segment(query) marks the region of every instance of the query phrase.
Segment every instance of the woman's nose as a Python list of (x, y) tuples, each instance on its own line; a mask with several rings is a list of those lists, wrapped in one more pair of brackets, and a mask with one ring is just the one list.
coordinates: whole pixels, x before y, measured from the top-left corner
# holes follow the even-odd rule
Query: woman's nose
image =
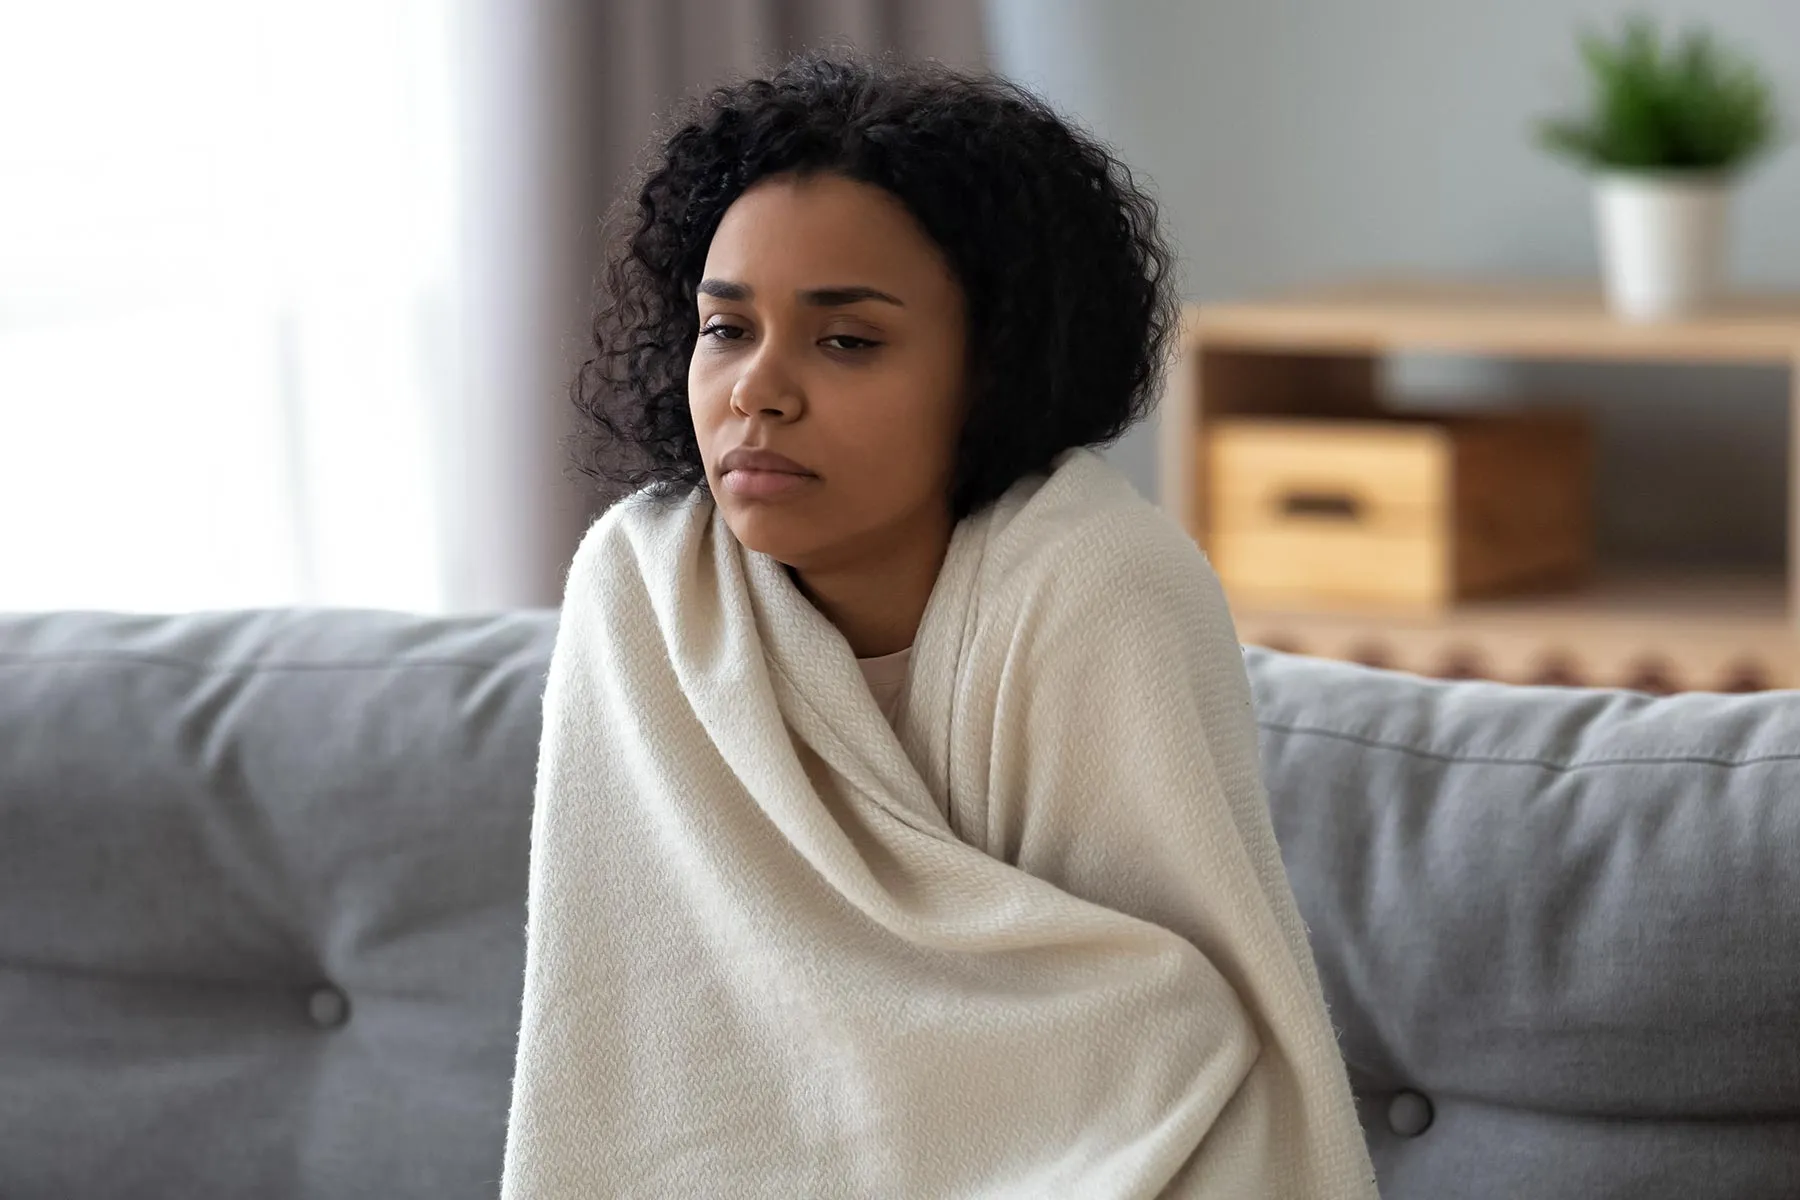
[(766, 346), (747, 363), (732, 388), (731, 401), (733, 411), (746, 418), (759, 416), (784, 421), (795, 419), (804, 411), (804, 396), (797, 381), (776, 350)]

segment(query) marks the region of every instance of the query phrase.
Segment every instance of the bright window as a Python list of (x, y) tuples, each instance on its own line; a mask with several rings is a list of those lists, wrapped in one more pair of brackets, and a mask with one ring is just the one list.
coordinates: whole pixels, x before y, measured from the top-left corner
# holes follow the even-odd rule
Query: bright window
[(455, 235), (450, 6), (442, 1), (65, 0), (5, 8), (0, 37), (0, 609), (105, 608), (160, 610), (310, 603), (437, 609), (445, 573), (438, 538), (434, 403), (457, 378), (454, 313)]

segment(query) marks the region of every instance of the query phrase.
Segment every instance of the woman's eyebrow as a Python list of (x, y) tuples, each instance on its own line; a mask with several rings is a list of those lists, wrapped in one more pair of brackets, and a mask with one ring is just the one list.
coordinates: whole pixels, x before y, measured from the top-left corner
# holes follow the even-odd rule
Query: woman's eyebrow
[(861, 286), (847, 286), (804, 290), (798, 293), (802, 302), (810, 306), (821, 307), (838, 307), (851, 305), (865, 301), (878, 301), (905, 308), (903, 301), (890, 294), (871, 287)]
[(749, 300), (752, 296), (752, 290), (748, 285), (726, 280), (705, 278), (697, 286), (697, 293), (732, 302), (741, 302)]
[[(835, 286), (823, 288), (801, 290), (797, 294), (802, 303), (812, 307), (843, 307), (866, 301), (877, 301), (905, 308), (904, 302), (893, 295), (872, 287), (862, 286)], [(705, 277), (696, 287), (697, 294), (709, 296), (729, 302), (747, 302), (753, 298), (754, 292), (749, 285), (735, 281)]]

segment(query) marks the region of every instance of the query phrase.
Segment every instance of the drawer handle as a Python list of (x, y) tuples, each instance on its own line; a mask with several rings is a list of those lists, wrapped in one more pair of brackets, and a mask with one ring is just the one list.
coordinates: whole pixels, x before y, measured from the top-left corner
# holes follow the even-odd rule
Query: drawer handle
[(1361, 518), (1363, 506), (1360, 500), (1350, 494), (1296, 491), (1279, 496), (1278, 507), (1285, 517), (1353, 522)]

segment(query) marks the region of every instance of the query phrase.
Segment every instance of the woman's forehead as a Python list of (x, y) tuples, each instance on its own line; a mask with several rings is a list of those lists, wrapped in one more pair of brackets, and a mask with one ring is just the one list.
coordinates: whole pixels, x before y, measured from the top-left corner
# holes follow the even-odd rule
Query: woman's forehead
[(953, 284), (943, 255), (897, 198), (876, 186), (833, 175), (769, 179), (748, 189), (725, 213), (710, 244), (704, 272), (707, 279), (746, 286), (759, 297), (856, 288), (871, 288), (906, 300), (906, 293), (928, 293)]

